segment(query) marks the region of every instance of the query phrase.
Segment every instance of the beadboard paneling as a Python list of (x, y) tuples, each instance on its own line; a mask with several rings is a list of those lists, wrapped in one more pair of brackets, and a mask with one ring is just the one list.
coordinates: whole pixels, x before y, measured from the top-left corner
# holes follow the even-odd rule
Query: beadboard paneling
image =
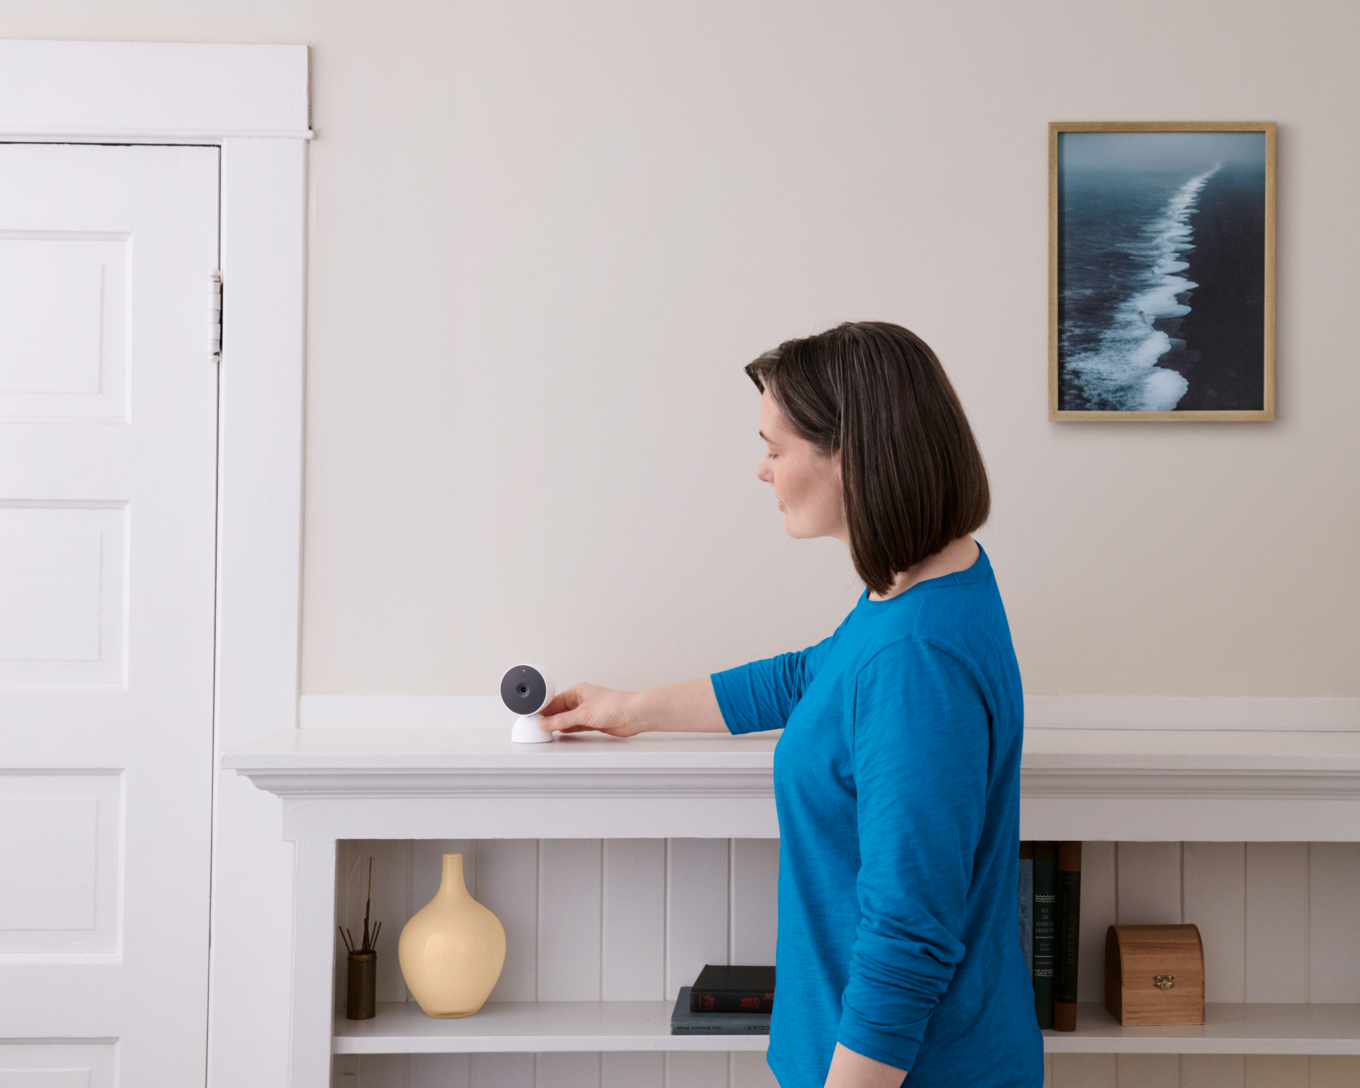
[(340, 1082), (342, 1088), (407, 1088), (410, 1065), (410, 1055), (398, 1055), (378, 1054), (347, 1057), (340, 1060), (341, 1075)]
[(1116, 844), (1111, 842), (1085, 842), (1082, 851), (1082, 871), (1078, 989), (1080, 1001), (1103, 1002), (1103, 963), (1107, 928), (1117, 922)]
[(1120, 842), (1117, 851), (1118, 905), (1118, 925), (1177, 924), (1182, 923), (1181, 885), (1181, 844), (1173, 842)]
[(777, 882), (779, 855), (779, 839), (738, 839), (731, 842), (731, 908), (731, 962), (735, 964), (774, 965), (777, 938)]
[(1057, 1054), (1052, 1056), (1052, 1088), (1119, 1088), (1117, 1056), (1104, 1054)]
[(1292, 1055), (1247, 1055), (1244, 1061), (1245, 1071), (1244, 1088), (1309, 1088), (1309, 1060), (1306, 1056)]
[(1172, 1054), (1124, 1054), (1117, 1056), (1117, 1070), (1118, 1084), (1124, 1088), (1134, 1084), (1139, 1088), (1180, 1088), (1180, 1056)]
[[(1181, 1059), (1180, 1088), (1244, 1088), (1244, 1061), (1241, 1055), (1183, 1055)], [(1132, 1088), (1142, 1088), (1136, 1085)]]
[(538, 957), (538, 1001), (601, 1000), (602, 842), (596, 839), (546, 839), (539, 842), (538, 946), (552, 953)]
[(730, 1088), (779, 1088), (778, 1083), (767, 1063), (765, 1054), (757, 1052), (735, 1052), (730, 1055)]
[(617, 1052), (602, 1054), (602, 1060), (600, 1088), (664, 1088), (664, 1055), (660, 1053), (642, 1052)]
[(1353, 1088), (1360, 1083), (1360, 1057), (1346, 1056), (1310, 1056), (1309, 1061), (1309, 1088)]
[(659, 1000), (664, 998), (665, 934), (665, 887), (666, 841), (654, 839), (617, 839), (604, 842), (602, 981), (602, 1000)]
[(1246, 845), (1246, 1001), (1302, 1002), (1307, 1000), (1308, 931), (1308, 843), (1253, 842)]
[(600, 1088), (601, 1076), (601, 1055), (592, 1053), (545, 1053), (536, 1055), (535, 1088)]
[(1310, 845), (1309, 870), (1309, 1000), (1317, 1002), (1360, 1002), (1360, 915), (1360, 843), (1315, 843)]
[(1245, 892), (1245, 843), (1184, 843), (1184, 920), (1198, 926), (1204, 947), (1206, 1002), (1240, 1002), (1245, 1000), (1246, 913)]
[(539, 896), (538, 875), (539, 841), (495, 839), (477, 841), (478, 879), (474, 896), (499, 918), (506, 932), (507, 954), (505, 965), (489, 999), (499, 1001), (534, 1001), (537, 993)]
[(729, 1088), (728, 1065), (728, 1055), (721, 1053), (691, 1052), (670, 1052), (665, 1055), (665, 1088)]
[(536, 1056), (531, 1054), (487, 1054), (471, 1054), (471, 1088), (536, 1088), (535, 1079)]
[(680, 986), (691, 984), (705, 963), (727, 964), (729, 945), (729, 839), (668, 839), (666, 999), (675, 1000)]
[(471, 1055), (433, 1055), (417, 1054), (410, 1056), (409, 1074), (409, 1085), (405, 1088), (472, 1088), (471, 1077)]

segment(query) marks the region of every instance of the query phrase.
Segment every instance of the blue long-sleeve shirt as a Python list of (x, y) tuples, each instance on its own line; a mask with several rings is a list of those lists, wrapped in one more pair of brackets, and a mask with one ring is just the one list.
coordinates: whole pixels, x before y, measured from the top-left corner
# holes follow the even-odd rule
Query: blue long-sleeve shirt
[(866, 593), (832, 636), (814, 647), (712, 675), (714, 690), (731, 733), (785, 728), (774, 753), (774, 784), (781, 838), (776, 996), (767, 1060), (783, 1088), (822, 1088), (836, 1044), (907, 1071), (911, 1088), (1037, 1088), (1043, 1081), (1042, 1040), (1036, 1024), (1031, 983), (1017, 933), (1019, 775), (1023, 710), (1021, 681), (998, 588), (986, 554), (965, 571), (925, 581), (886, 601), (870, 601)]

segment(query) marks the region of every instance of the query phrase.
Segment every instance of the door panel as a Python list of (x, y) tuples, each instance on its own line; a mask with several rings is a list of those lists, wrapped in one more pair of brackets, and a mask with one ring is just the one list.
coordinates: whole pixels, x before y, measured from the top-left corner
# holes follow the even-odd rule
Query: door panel
[(37, 1082), (78, 1075), (81, 1084), (191, 1085), (205, 1080), (215, 567), (217, 368), (209, 346), (209, 283), (218, 262), (218, 148), (0, 144), (0, 1069)]

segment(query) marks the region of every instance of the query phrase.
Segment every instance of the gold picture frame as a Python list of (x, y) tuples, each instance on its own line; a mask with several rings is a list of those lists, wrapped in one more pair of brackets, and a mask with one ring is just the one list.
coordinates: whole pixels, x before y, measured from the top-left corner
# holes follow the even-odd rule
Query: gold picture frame
[[(1275, 236), (1276, 126), (1274, 122), (1054, 122), (1049, 125), (1050, 226), (1049, 419), (1057, 421), (1270, 421), (1275, 416)], [(1260, 369), (1255, 368), (1258, 330)]]

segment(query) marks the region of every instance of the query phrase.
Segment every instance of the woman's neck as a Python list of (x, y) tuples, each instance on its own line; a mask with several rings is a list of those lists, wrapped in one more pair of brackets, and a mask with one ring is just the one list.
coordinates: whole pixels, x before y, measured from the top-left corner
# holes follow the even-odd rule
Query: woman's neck
[(964, 536), (956, 539), (918, 564), (905, 571), (897, 573), (892, 585), (886, 593), (881, 595), (870, 590), (869, 599), (875, 601), (887, 600), (904, 592), (919, 582), (966, 570), (975, 563), (979, 555), (979, 547), (970, 536)]

